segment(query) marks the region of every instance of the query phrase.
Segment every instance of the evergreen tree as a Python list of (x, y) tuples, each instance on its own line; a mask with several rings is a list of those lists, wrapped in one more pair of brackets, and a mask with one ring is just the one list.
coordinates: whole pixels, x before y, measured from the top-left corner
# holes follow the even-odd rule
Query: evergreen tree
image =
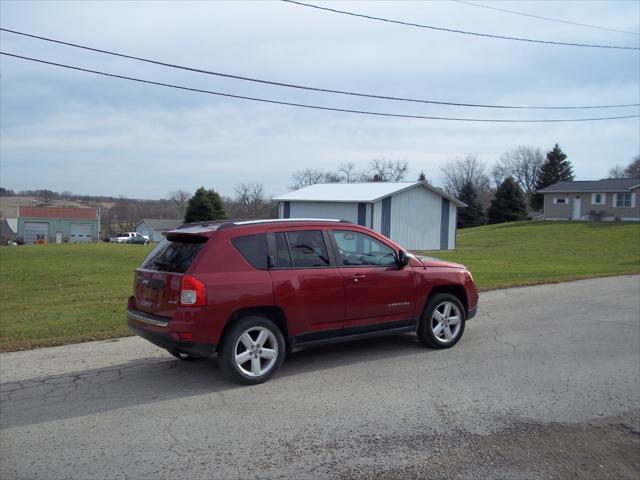
[(493, 198), (488, 212), (490, 224), (508, 222), (520, 220), (526, 218), (526, 210), (523, 193), (518, 184), (514, 181), (512, 177), (507, 177), (498, 187)]
[(427, 180), (426, 176), (424, 172), (425, 171), (421, 171), (418, 178), (418, 181), (422, 182), (426, 182)]
[[(558, 144), (555, 144), (554, 148), (546, 154), (546, 159), (540, 169), (536, 185), (536, 192), (537, 192), (551, 185), (561, 181), (572, 181), (574, 177), (571, 161), (567, 160), (567, 155), (563, 152)], [(544, 195), (541, 193), (537, 193), (532, 196), (530, 204), (533, 209), (538, 210), (542, 209), (544, 202)]]
[(472, 227), (486, 224), (487, 221), (485, 212), (478, 195), (477, 191), (472, 182), (465, 182), (462, 187), (458, 199), (468, 205), (466, 208), (458, 208), (458, 213), (457, 226), (460, 228)]
[(201, 186), (189, 200), (184, 219), (185, 223), (219, 220), (227, 218), (222, 200), (219, 194), (212, 189), (208, 190)]

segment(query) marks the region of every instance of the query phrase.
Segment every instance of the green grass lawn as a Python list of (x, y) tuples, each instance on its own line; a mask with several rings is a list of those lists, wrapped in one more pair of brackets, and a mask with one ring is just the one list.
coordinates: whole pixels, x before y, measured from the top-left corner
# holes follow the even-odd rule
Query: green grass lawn
[(583, 278), (640, 272), (640, 222), (517, 222), (458, 230), (457, 249), (453, 251), (419, 252), (428, 255), (465, 264), (470, 269), (479, 288), (484, 290), (514, 286), (572, 280)]
[[(133, 272), (152, 247), (135, 245), (97, 244), (64, 244), (60, 245), (0, 247), (0, 352), (124, 336), (128, 334), (125, 318), (126, 300), (132, 290)], [(460, 230), (456, 251), (425, 253), (441, 258), (463, 263), (470, 268), (480, 290), (600, 276), (640, 272), (640, 223), (580, 222), (520, 222)]]
[(7, 351), (124, 336), (128, 334), (125, 315), (127, 297), (131, 295), (134, 270), (150, 250), (151, 246), (108, 244), (66, 244), (34, 245), (0, 248), (0, 351)]

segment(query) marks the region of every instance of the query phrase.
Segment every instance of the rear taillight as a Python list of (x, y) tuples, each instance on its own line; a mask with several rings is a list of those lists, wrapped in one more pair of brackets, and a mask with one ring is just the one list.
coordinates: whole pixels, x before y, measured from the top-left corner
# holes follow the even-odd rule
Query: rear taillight
[(206, 287), (202, 282), (194, 277), (187, 275), (183, 275), (181, 280), (180, 295), (180, 306), (206, 306)]

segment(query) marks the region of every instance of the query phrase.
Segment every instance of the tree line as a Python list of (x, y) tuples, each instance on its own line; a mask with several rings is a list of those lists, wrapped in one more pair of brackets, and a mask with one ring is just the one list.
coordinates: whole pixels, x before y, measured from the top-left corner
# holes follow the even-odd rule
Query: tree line
[[(474, 154), (448, 160), (441, 168), (443, 190), (465, 203), (468, 207), (458, 209), (458, 227), (462, 228), (525, 219), (529, 213), (542, 210), (544, 198), (539, 191), (559, 181), (570, 181), (574, 179), (573, 166), (559, 145), (555, 144), (545, 155), (539, 148), (521, 146), (504, 153), (491, 169)], [(232, 218), (255, 219), (277, 217), (277, 206), (267, 194), (262, 183), (240, 183), (235, 186), (233, 196), (222, 196), (214, 190), (202, 186), (193, 193), (183, 190), (171, 191), (164, 200), (141, 200), (125, 198), (75, 195), (70, 192), (55, 192), (45, 189), (14, 192), (0, 187), (0, 196), (29, 196), (37, 198), (44, 204), (49, 204), (55, 200), (72, 200), (84, 205), (100, 208), (104, 235), (109, 236), (116, 231), (133, 231), (136, 223), (142, 218), (181, 219), (188, 223)], [(408, 160), (372, 159), (364, 169), (358, 169), (354, 162), (342, 162), (335, 171), (309, 168), (293, 172), (290, 189), (295, 190), (319, 183), (386, 182), (405, 181), (409, 171)], [(609, 178), (640, 177), (640, 154), (627, 166), (616, 166), (609, 171)], [(424, 172), (420, 172), (416, 180), (428, 182)]]

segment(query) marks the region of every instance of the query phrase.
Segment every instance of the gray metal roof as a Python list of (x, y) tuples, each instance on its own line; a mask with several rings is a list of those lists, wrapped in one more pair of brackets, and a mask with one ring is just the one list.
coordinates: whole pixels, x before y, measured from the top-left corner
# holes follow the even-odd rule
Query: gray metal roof
[(143, 218), (137, 222), (136, 227), (144, 222), (148, 225), (153, 229), (162, 231), (167, 230), (172, 230), (177, 228), (184, 223), (182, 219), (157, 219)]
[(621, 178), (619, 179), (606, 179), (591, 181), (562, 181), (540, 190), (541, 193), (580, 193), (603, 192), (622, 192), (631, 190), (632, 188), (640, 186), (640, 178)]
[(406, 190), (421, 186), (449, 200), (457, 206), (467, 206), (454, 197), (426, 182), (357, 182), (355, 183), (338, 183), (316, 184), (273, 198), (277, 201), (322, 202), (371, 203)]

